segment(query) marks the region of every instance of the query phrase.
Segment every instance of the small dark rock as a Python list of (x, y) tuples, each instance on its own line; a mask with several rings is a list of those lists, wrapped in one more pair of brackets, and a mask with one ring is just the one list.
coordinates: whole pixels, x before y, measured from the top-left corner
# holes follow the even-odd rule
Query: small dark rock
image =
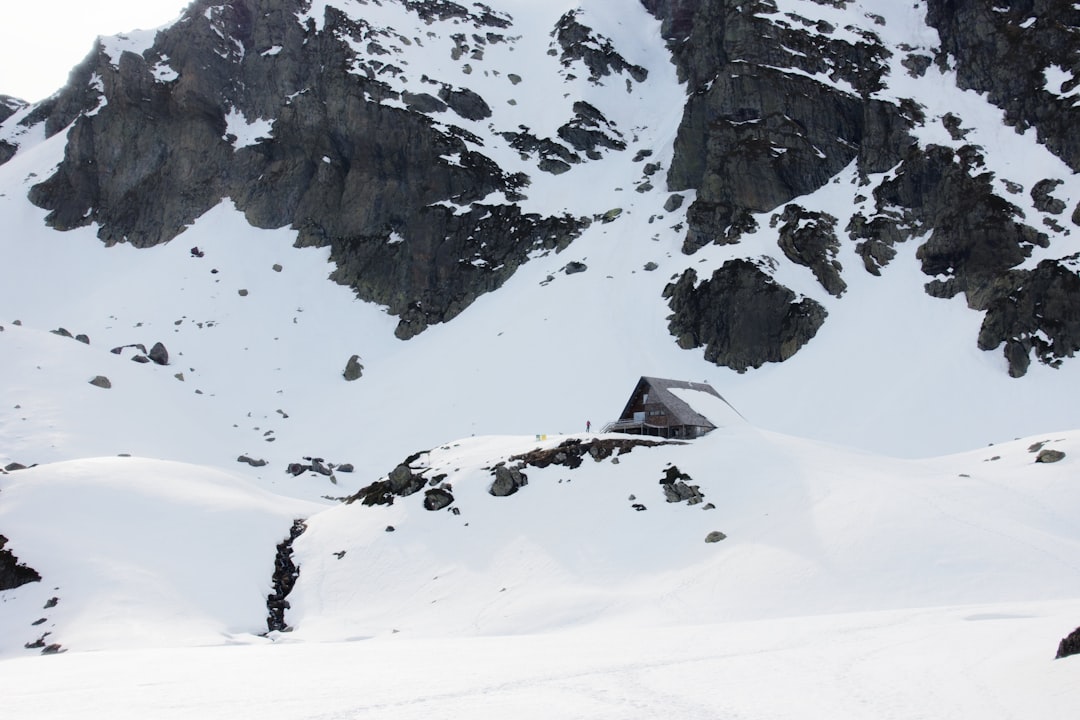
[(107, 377), (98, 375), (88, 382), (90, 384), (100, 388), (106, 389), (110, 389), (112, 386), (111, 381)]
[(72, 338), (72, 334), (66, 329), (62, 327), (53, 330), (49, 332), (63, 337)]
[(75, 336), (76, 340), (85, 344), (89, 345), (90, 341), (89, 337), (85, 334), (79, 334)]
[(246, 289), (239, 289), (238, 292), (239, 296), (244, 297), (248, 296), (250, 292)]
[(343, 373), (343, 376), (346, 381), (352, 382), (362, 377), (364, 367), (360, 362), (360, 357), (357, 355), (352, 355), (347, 362), (346, 368)]
[(26, 469), (26, 466), (16, 462), (12, 462), (5, 466), (4, 469), (5, 471), (10, 472)]
[(1063, 184), (1063, 181), (1058, 179), (1043, 179), (1033, 186), (1030, 194), (1034, 205), (1039, 211), (1048, 213), (1058, 215), (1064, 212), (1066, 208), (1066, 203), (1060, 199), (1054, 198), (1051, 194), (1056, 187)]
[(272, 266), (272, 269), (276, 272), (282, 272), (283, 268), (284, 267), (280, 264), (276, 263)]
[(581, 262), (576, 261), (572, 261), (565, 266), (564, 271), (567, 275), (571, 275), (585, 272), (587, 269), (587, 265)]
[(336, 467), (336, 471), (342, 473), (352, 473), (355, 469), (353, 464), (349, 463), (344, 463)]
[(253, 467), (264, 467), (269, 463), (264, 459), (254, 459), (246, 455), (241, 455), (237, 458), (237, 462), (245, 463)]
[(650, 262), (646, 263), (643, 269), (648, 272), (654, 271), (658, 268), (658, 264), (650, 261)]
[(54, 597), (50, 598), (43, 607), (43, 609), (50, 609), (57, 606), (58, 602), (59, 602), (59, 598), (54, 596)]
[(294, 476), (298, 476), (311, 469), (309, 465), (298, 463), (289, 463), (286, 468), (287, 473)]
[(396, 531), (395, 527), (391, 525), (389, 525), (385, 528), (385, 532), (391, 533)]
[(717, 543), (723, 540), (727, 537), (723, 532), (715, 531), (708, 534), (705, 539), (705, 543)]
[(142, 364), (147, 364), (151, 362), (149, 358), (145, 355), (137, 354), (132, 357), (131, 360), (137, 363)]
[(668, 212), (674, 212), (682, 207), (684, 200), (684, 196), (680, 194), (672, 194), (667, 200), (664, 205), (664, 210)]

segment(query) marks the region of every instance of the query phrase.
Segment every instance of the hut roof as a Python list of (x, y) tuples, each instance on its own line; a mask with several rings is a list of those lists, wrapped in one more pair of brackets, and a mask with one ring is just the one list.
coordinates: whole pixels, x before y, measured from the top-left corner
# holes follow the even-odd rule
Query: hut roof
[(665, 406), (678, 425), (715, 428), (716, 424), (707, 417), (696, 410), (687, 402), (672, 392), (672, 390), (690, 390), (708, 393), (722, 401), (730, 407), (729, 403), (709, 384), (644, 376), (640, 378), (619, 419), (629, 419), (632, 415), (632, 407), (636, 396), (646, 385), (652, 395), (651, 401), (657, 402)]

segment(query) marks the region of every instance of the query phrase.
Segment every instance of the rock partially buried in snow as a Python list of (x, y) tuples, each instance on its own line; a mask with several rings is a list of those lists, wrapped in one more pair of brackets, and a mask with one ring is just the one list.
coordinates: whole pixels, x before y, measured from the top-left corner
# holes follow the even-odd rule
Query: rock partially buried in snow
[(253, 467), (264, 467), (269, 463), (264, 459), (255, 459), (245, 455), (241, 455), (237, 458), (237, 462), (245, 463)]
[(111, 381), (107, 377), (99, 375), (90, 380), (89, 383), (90, 384), (100, 388), (106, 389), (110, 389), (112, 386)]
[(1060, 642), (1056, 657), (1056, 659), (1059, 659), (1075, 655), (1080, 655), (1080, 627), (1079, 627)]
[(1065, 452), (1049, 449), (1040, 451), (1034, 462), (1047, 464), (1059, 462), (1065, 458)]
[(719, 543), (727, 537), (723, 532), (715, 531), (708, 534), (705, 539), (705, 543)]

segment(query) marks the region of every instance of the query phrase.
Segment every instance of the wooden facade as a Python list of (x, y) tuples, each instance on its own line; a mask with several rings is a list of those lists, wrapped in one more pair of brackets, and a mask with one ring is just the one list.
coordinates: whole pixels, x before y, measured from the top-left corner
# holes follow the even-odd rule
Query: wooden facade
[(641, 377), (618, 420), (605, 427), (603, 431), (671, 438), (697, 438), (716, 428), (715, 424), (670, 391), (673, 389), (686, 389), (704, 392), (724, 400), (709, 384), (648, 377)]

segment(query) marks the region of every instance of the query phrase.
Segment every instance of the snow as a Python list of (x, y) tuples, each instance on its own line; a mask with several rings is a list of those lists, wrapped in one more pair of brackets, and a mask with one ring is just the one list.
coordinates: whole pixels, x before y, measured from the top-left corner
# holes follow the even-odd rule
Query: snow
[[(297, 19), (321, 22), (328, 3), (394, 32), (380, 37), (405, 71), (385, 79), (398, 91), (429, 92), (421, 77), (478, 92), (494, 110), (483, 122), (435, 115), (481, 137), (481, 153), (532, 178), (523, 211), (593, 217), (621, 207), (617, 220), (594, 224), (561, 253), (539, 251), (497, 291), (405, 343), (392, 336), (397, 319), (332, 282), (327, 248), (294, 248), (295, 230), (255, 230), (227, 198), (170, 242), (153, 248), (103, 247), (91, 226), (58, 234), (24, 198), (62, 160), (66, 133), (17, 127), (27, 108), (0, 126), (20, 150), (0, 171), (0, 255), (9, 271), (0, 287), (0, 460), (38, 466), (0, 475), (0, 526), (14, 554), (46, 576), (43, 582), (0, 593), (0, 686), (6, 717), (487, 717), (1007, 718), (1065, 716), (1080, 700), (1075, 659), (1052, 661), (1057, 642), (1080, 623), (1080, 484), (1079, 364), (1034, 365), (1021, 380), (1007, 377), (1003, 356), (975, 347), (982, 317), (963, 302), (926, 296), (913, 238), (876, 278), (863, 271), (852, 242), (841, 243), (845, 296), (829, 297), (807, 269), (784, 262), (767, 212), (747, 242), (681, 254), (683, 211), (666, 213), (664, 182), (685, 97), (654, 21), (636, 3), (492, 1), (516, 19), (503, 42), (484, 45), (484, 58), (449, 59), (453, 44), (396, 2), (323, 1)], [(1028, 192), (1042, 178), (1062, 179), (1053, 194), (1074, 207), (1080, 188), (1070, 170), (1035, 140), (1004, 125), (1001, 112), (936, 66), (915, 79), (899, 64), (906, 52), (934, 53), (939, 41), (921, 20), (925, 7), (866, 0), (842, 7), (784, 0), (776, 11), (826, 19), (849, 41), (870, 30), (893, 52), (883, 100), (917, 96), (929, 120), (916, 130), (920, 143), (983, 146), (988, 170), (1025, 188), (1013, 201), (1037, 224)], [(787, 362), (740, 374), (707, 364), (698, 350), (680, 350), (668, 332), (664, 287), (689, 267), (703, 279), (730, 258), (746, 256), (770, 267), (779, 282), (823, 304), (830, 317), (816, 337)], [(645, 448), (580, 467), (527, 467), (528, 485), (505, 499), (488, 495), (492, 465), (540, 447), (625, 437), (579, 433), (615, 418), (640, 375), (709, 382), (728, 402), (699, 391), (673, 391), (720, 427), (695, 443)], [(579, 99), (599, 107), (629, 146), (556, 177), (538, 171), (499, 134), (523, 124), (539, 137), (553, 137)], [(639, 85), (618, 74), (592, 84), (579, 66), (569, 82), (545, 30), (570, 9), (650, 76)], [(422, 492), (376, 508), (336, 501), (381, 478), (415, 452), (456, 498), (450, 510), (426, 512)], [(301, 572), (286, 617), (293, 631), (262, 636), (275, 547), (302, 516), (308, 525), (293, 547)], [(849, 222), (860, 181), (854, 164), (799, 204)], [(672, 466), (689, 475), (713, 508), (667, 503), (658, 482)], [(238, 150), (271, 135), (271, 120), (226, 117)], [(292, 477), (283, 468), (308, 456), (356, 466), (354, 473)], [(162, 341), (170, 352), (170, 365), (138, 364), (114, 347)], [(637, 193), (643, 149), (662, 167), (651, 192)], [(1051, 231), (1051, 249), (1035, 251), (1025, 267), (1076, 245), (1072, 236)], [(23, 645), (45, 634), (68, 652), (45, 658)], [(954, 142), (940, 122), (949, 111), (960, 116), (968, 138)], [(364, 376), (349, 384), (340, 375), (352, 354), (363, 357)], [(1038, 444), (1067, 454), (1059, 464), (1034, 463)], [(107, 40), (110, 56), (153, 38)], [(90, 336), (88, 345), (49, 332), (61, 327)], [(268, 462), (259, 469), (236, 461), (241, 453)], [(562, 272), (571, 260), (589, 266), (583, 274)], [(111, 379), (108, 391), (88, 384), (97, 374)]]
[(257, 144), (261, 141), (271, 138), (273, 121), (267, 119), (257, 118), (253, 120), (247, 119), (242, 112), (234, 108), (225, 117), (227, 126), (226, 135), (232, 135), (236, 137), (232, 144), (237, 149)]

